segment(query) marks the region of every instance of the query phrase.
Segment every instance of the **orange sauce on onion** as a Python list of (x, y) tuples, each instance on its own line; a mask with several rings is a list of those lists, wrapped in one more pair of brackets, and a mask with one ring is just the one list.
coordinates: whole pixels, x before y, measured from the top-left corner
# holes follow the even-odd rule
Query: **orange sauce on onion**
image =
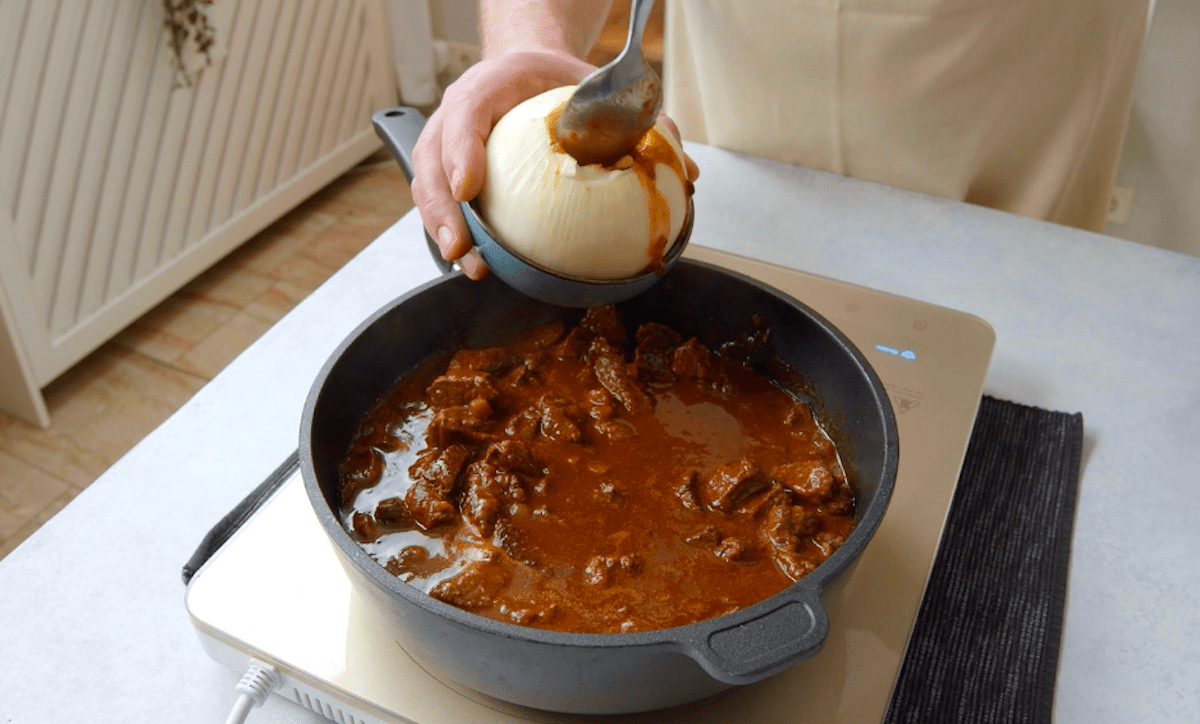
[[(670, 241), (671, 223), (670, 210), (667, 201), (656, 185), (657, 165), (663, 164), (676, 174), (684, 188), (690, 190), (682, 161), (670, 143), (656, 127), (651, 127), (630, 154), (609, 165), (596, 164), (606, 169), (615, 170), (632, 169), (636, 175), (646, 197), (649, 223), (649, 241), (647, 249), (648, 268), (661, 276), (665, 271), (663, 260)], [(566, 153), (557, 138), (556, 131), (565, 103), (547, 115), (546, 122), (552, 150), (562, 153)]]

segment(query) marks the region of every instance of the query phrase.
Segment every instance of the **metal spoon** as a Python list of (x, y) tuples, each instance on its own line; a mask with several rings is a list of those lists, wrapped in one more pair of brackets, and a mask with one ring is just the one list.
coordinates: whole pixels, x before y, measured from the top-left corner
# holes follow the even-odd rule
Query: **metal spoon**
[(654, 0), (633, 0), (630, 15), (630, 26), (625, 48), (613, 61), (584, 78), (564, 108), (557, 126), (557, 138), (564, 150), (582, 165), (597, 163), (607, 165), (613, 164), (634, 149), (644, 135), (656, 122), (662, 103), (662, 86), (660, 78), (644, 59), (642, 48), (643, 34)]
[[(509, 250), (498, 241), (472, 204), (464, 202), (460, 205), (475, 246), (493, 274), (522, 294), (556, 306), (583, 308), (605, 304), (614, 304), (631, 298), (653, 286), (662, 277), (658, 273), (648, 270), (627, 279), (607, 280), (588, 280), (551, 271)], [(424, 116), (414, 108), (396, 107), (377, 111), (372, 117), (376, 133), (386, 142), (410, 183), (413, 176), (412, 150), (426, 122)], [(687, 215), (679, 235), (662, 259), (663, 269), (670, 269), (679, 259), (688, 242), (694, 216), (694, 205), (689, 197)], [(443, 272), (450, 273), (454, 267), (443, 259), (437, 246), (426, 231), (426, 238), (430, 253)]]

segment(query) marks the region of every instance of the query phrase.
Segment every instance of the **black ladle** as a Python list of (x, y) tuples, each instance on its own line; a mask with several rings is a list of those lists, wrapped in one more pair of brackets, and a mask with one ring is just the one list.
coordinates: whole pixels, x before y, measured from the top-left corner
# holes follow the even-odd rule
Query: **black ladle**
[[(609, 280), (586, 279), (549, 270), (508, 249), (498, 242), (471, 202), (462, 202), (461, 208), (475, 247), (494, 275), (522, 294), (556, 306), (583, 308), (606, 304), (614, 304), (631, 298), (652, 287), (663, 274), (648, 270), (628, 278)], [(426, 122), (425, 116), (411, 107), (396, 107), (378, 111), (372, 115), (375, 130), (392, 152), (409, 182), (413, 177), (412, 151)], [(694, 207), (689, 197), (687, 214), (678, 237), (663, 258), (663, 273), (676, 263), (681, 256), (690, 236), (694, 215)], [(445, 274), (453, 270), (453, 265), (442, 258), (439, 248), (426, 231), (425, 235), (432, 257)]]

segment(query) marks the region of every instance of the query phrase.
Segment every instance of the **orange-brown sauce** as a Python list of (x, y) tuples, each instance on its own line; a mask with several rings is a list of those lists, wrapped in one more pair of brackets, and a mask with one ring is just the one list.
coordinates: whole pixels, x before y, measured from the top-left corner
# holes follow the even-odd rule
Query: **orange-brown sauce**
[(644, 325), (631, 340), (610, 307), (596, 309), (571, 331), (555, 324), (537, 328), (510, 346), (463, 351), (410, 372), (370, 411), (342, 466), (343, 521), (355, 539), (390, 572), (433, 596), (479, 614), (519, 624), (577, 632), (618, 632), (672, 627), (731, 612), (773, 595), (813, 569), (844, 541), (852, 527), (854, 500), (833, 445), (802, 402), (732, 357), (716, 353), (659, 325)]
[(664, 164), (679, 177), (681, 184), (686, 184), (686, 177), (681, 160), (667, 140), (656, 128), (652, 128), (644, 136), (632, 153), (633, 168), (647, 198), (650, 234), (650, 240), (647, 252), (651, 262), (651, 269), (660, 274), (665, 271), (662, 264), (669, 240), (671, 219), (668, 205), (664, 196), (657, 188), (656, 179), (657, 165)]

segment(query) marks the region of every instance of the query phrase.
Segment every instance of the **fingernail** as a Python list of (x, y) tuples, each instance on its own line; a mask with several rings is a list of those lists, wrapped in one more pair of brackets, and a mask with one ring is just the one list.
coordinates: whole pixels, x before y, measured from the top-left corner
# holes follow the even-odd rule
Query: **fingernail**
[(447, 255), (454, 242), (453, 234), (449, 228), (445, 226), (439, 227), (438, 234), (439, 246), (442, 253), (443, 257), (448, 259)]
[(480, 256), (477, 249), (473, 248), (458, 261), (466, 276), (476, 281), (486, 275), (486, 264)]
[(456, 200), (462, 200), (461, 197), (463, 178), (461, 170), (457, 170), (452, 174), (451, 189), (452, 193)]

